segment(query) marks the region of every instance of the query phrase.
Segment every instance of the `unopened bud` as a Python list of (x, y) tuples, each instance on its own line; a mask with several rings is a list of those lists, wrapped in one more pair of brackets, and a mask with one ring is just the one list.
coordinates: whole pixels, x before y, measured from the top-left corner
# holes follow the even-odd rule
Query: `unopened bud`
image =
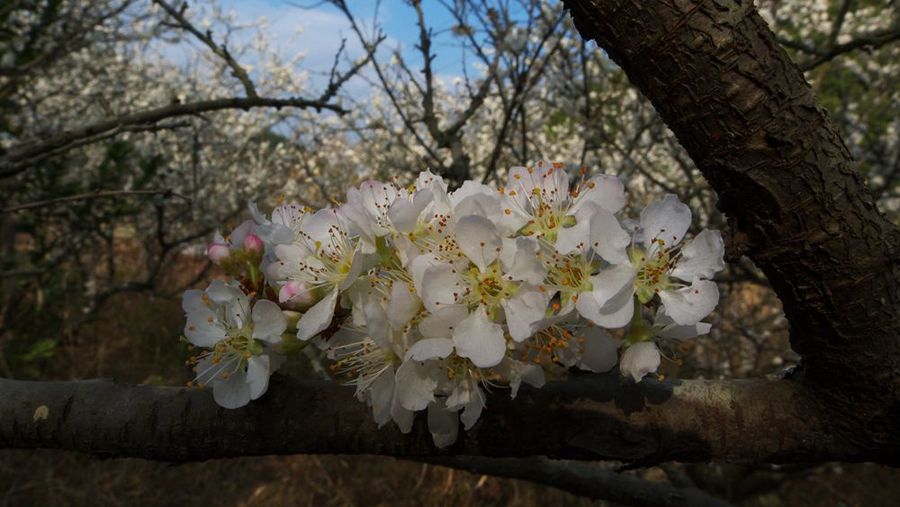
[(243, 248), (248, 251), (256, 253), (262, 253), (264, 250), (264, 244), (261, 238), (255, 234), (251, 233), (245, 237), (243, 244)]
[(291, 309), (301, 309), (310, 305), (314, 302), (314, 296), (313, 291), (309, 288), (305, 282), (289, 281), (279, 290), (279, 302)]
[(230, 256), (231, 250), (227, 245), (216, 243), (210, 243), (207, 248), (207, 254), (210, 261), (217, 265)]

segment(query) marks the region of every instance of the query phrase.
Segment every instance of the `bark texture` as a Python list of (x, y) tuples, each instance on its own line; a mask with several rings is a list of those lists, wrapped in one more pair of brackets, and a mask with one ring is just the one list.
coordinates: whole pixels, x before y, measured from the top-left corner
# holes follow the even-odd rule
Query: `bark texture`
[(900, 446), (900, 230), (881, 215), (846, 147), (815, 98), (801, 71), (791, 62), (750, 0), (564, 0), (583, 38), (595, 40), (624, 70), (630, 79), (653, 104), (716, 191), (720, 208), (730, 220), (732, 241), (763, 270), (782, 301), (791, 327), (791, 345), (803, 358), (800, 380), (814, 389), (821, 405), (844, 430), (843, 437), (896, 454)]
[(300, 380), (276, 376), (268, 394), (240, 410), (220, 409), (206, 390), (121, 384), (105, 380), (70, 382), (37, 382), (0, 380), (0, 448), (59, 448), (107, 456), (129, 456), (177, 462), (237, 456), (304, 453), (373, 454), (419, 457), (453, 454), (493, 456), (523, 456), (544, 455), (556, 458), (611, 460), (642, 464), (673, 460), (697, 462), (715, 459), (739, 462), (807, 462), (827, 459), (870, 460), (879, 458), (833, 440), (826, 423), (799, 384), (772, 380), (723, 381), (643, 382), (639, 386), (612, 375), (588, 375), (536, 389), (523, 389), (514, 401), (504, 392), (494, 393), (480, 421), (445, 452), (434, 447), (423, 416), (418, 419), (411, 434), (402, 436), (393, 425), (377, 429), (364, 403), (357, 402), (350, 389), (329, 382)]

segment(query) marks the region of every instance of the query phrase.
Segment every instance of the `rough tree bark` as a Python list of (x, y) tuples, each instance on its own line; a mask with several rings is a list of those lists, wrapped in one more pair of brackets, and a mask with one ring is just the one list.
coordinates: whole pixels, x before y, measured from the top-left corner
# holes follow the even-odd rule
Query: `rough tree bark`
[(900, 447), (900, 230), (881, 215), (846, 147), (797, 66), (792, 63), (749, 0), (564, 0), (583, 38), (595, 40), (624, 70), (630, 79), (653, 104), (718, 194), (719, 206), (729, 219), (733, 242), (764, 271), (783, 304), (791, 329), (791, 345), (804, 358), (799, 380), (813, 388), (820, 405), (847, 438), (891, 454)]
[[(612, 459), (646, 464), (668, 460), (787, 461), (867, 460), (897, 465), (900, 447), (900, 261), (900, 232), (879, 214), (842, 141), (816, 102), (802, 74), (789, 60), (749, 1), (715, 0), (565, 0), (583, 37), (597, 40), (624, 69), (634, 84), (653, 102), (720, 196), (720, 207), (730, 218), (732, 241), (763, 269), (781, 298), (792, 327), (792, 345), (804, 358), (797, 375), (785, 380), (649, 382), (630, 386), (612, 377), (589, 376), (524, 392), (513, 403), (496, 394), (478, 425), (455, 445), (453, 453), (494, 456), (544, 455), (580, 459)], [(121, 385), (107, 382), (33, 383), (0, 380), (0, 447), (54, 447), (107, 455), (125, 455), (176, 461), (271, 453), (367, 453), (413, 456), (436, 455), (420, 420), (409, 437), (390, 429), (376, 430), (362, 406), (346, 390), (325, 383), (280, 380), (263, 399), (235, 412), (218, 409), (206, 393), (184, 389)]]

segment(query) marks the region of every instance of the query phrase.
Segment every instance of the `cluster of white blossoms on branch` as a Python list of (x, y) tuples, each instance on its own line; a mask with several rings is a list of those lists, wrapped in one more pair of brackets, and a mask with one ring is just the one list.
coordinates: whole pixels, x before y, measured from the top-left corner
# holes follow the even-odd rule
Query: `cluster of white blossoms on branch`
[(215, 281), (204, 291), (189, 290), (184, 296), (185, 338), (199, 350), (188, 360), (196, 372), (196, 384), (210, 385), (217, 403), (228, 408), (240, 407), (265, 393), (270, 375), (289, 353), (311, 342), (322, 348), (333, 362), (332, 369), (356, 388), (356, 396), (370, 405), (379, 426), (393, 420), (404, 433), (411, 430), (415, 412), (425, 410), (435, 444), (443, 448), (456, 441), (460, 420), (466, 431), (476, 423), (486, 403), (486, 390), (508, 388), (513, 398), (523, 382), (539, 388), (548, 376), (559, 379), (572, 367), (597, 372), (609, 371), (618, 363), (623, 374), (637, 382), (660, 366), (659, 339), (682, 339), (708, 333), (711, 325), (700, 321), (714, 310), (720, 295), (711, 277), (724, 267), (722, 239), (717, 231), (705, 230), (691, 239), (686, 238), (692, 211), (671, 194), (651, 204), (634, 220), (618, 216), (627, 203), (623, 185), (616, 176), (599, 175), (572, 183), (561, 165), (511, 168), (506, 187), (495, 188), (469, 180), (452, 193), (441, 177), (426, 171), (409, 188), (370, 180), (349, 191), (345, 204), (318, 210), (281, 204), (266, 217), (251, 203), (252, 220), (242, 224), (227, 238), (218, 234), (208, 249), (209, 257), (235, 278), (231, 282)]

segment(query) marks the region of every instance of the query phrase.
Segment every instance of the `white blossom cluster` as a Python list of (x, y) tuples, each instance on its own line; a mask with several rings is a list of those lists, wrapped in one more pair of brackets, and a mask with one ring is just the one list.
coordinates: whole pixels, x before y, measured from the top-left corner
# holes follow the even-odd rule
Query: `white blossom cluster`
[(285, 203), (266, 216), (250, 205), (254, 217), (225, 237), (218, 234), (208, 248), (208, 256), (236, 278), (232, 282), (214, 281), (206, 291), (190, 290), (184, 296), (187, 341), (203, 350), (189, 361), (196, 370), (196, 383), (211, 386), (217, 403), (228, 408), (240, 407), (265, 393), (268, 379), (292, 345), (315, 342), (334, 360), (333, 369), (355, 386), (357, 398), (368, 403), (379, 426), (393, 420), (403, 432), (410, 432), (415, 412), (425, 410), (435, 444), (443, 448), (456, 440), (460, 420), (467, 431), (476, 423), (486, 403), (486, 390), (507, 387), (514, 398), (522, 382), (539, 388), (548, 376), (561, 377), (572, 367), (597, 372), (609, 371), (618, 363), (623, 374), (637, 382), (660, 366), (659, 339), (682, 339), (708, 333), (711, 325), (700, 321), (714, 310), (720, 296), (712, 275), (724, 268), (723, 242), (718, 231), (706, 230), (686, 240), (692, 214), (688, 207), (671, 194), (643, 209), (638, 221), (619, 216), (626, 205), (625, 189), (617, 177), (601, 174), (572, 183), (561, 164), (510, 168), (506, 187), (495, 188), (470, 180), (452, 192), (442, 178), (425, 170), (409, 188), (370, 180), (348, 191), (345, 204), (318, 210)]

